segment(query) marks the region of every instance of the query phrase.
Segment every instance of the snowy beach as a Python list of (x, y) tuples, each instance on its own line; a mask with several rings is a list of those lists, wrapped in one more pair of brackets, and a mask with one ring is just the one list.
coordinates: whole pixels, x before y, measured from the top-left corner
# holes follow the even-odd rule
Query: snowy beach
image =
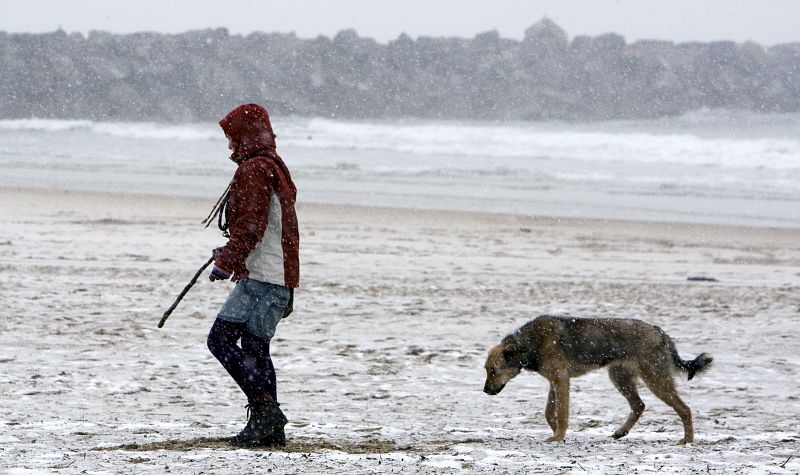
[[(231, 285), (201, 278), (162, 329), (155, 328), (160, 316), (221, 239), (219, 232), (199, 225), (217, 195), (202, 198), (9, 187), (0, 188), (0, 408), (0, 473), (407, 473), (753, 473), (790, 474), (800, 472), (800, 346), (797, 325), (800, 320), (800, 229), (624, 220), (529, 217), (514, 215), (300, 203), (302, 277), (293, 315), (279, 326), (273, 349), (282, 406), (289, 420), (287, 448), (276, 450), (232, 450), (224, 441), (245, 422), (244, 398), (205, 348), (206, 334)], [(494, 398), (482, 393), (486, 350), (526, 321), (543, 312), (639, 318), (658, 325), (673, 337), (684, 359), (706, 351), (716, 358), (710, 372), (678, 386), (694, 414), (695, 444), (677, 448), (682, 429), (676, 413), (643, 389), (646, 411), (629, 436), (616, 441), (609, 437), (628, 414), (627, 404), (602, 370), (572, 381), (570, 427), (564, 444), (543, 443), (550, 433), (543, 415), (548, 385), (537, 374), (523, 374)], [(689, 281), (692, 276), (716, 278), (716, 282)]]

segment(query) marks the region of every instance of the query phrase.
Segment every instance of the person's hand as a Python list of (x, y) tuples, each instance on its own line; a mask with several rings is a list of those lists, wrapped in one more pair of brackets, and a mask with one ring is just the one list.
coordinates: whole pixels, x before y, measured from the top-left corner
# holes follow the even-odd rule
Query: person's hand
[(210, 273), (209, 278), (212, 282), (219, 280), (227, 280), (231, 278), (232, 274), (220, 268), (215, 265)]
[(217, 257), (224, 248), (223, 246), (215, 248), (212, 251), (212, 255), (215, 259)]

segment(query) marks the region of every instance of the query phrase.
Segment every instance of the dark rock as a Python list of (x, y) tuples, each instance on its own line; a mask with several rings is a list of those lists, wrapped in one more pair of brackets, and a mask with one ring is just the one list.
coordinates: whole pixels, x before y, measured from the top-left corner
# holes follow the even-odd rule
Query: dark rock
[(688, 278), (687, 276), (687, 281), (708, 282), (719, 282), (716, 278), (704, 276), (689, 276)]

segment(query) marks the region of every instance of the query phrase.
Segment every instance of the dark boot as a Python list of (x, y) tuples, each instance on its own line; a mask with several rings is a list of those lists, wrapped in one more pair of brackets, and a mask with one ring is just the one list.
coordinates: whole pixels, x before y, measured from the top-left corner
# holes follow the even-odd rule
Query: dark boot
[(259, 446), (269, 447), (282, 446), (286, 446), (286, 440), (284, 428), (288, 421), (284, 414), (279, 407), (279, 404), (270, 401), (259, 406), (266, 426), (272, 428), (269, 434), (264, 437), (260, 442)]
[(264, 440), (264, 445), (271, 447), (282, 447), (286, 445), (286, 438), (285, 434), (284, 427), (280, 425), (276, 425), (274, 429), (273, 433)]
[(277, 403), (270, 402), (263, 408), (264, 412), (264, 416), (267, 420), (267, 424), (272, 428), (270, 435), (264, 438), (262, 442), (264, 446), (286, 446), (286, 440), (284, 428), (288, 421), (285, 415), (282, 411)]
[(244, 446), (245, 442), (253, 438), (255, 417), (254, 416), (254, 404), (249, 403), (245, 406), (247, 413), (247, 424), (237, 435), (232, 437), (229, 442), (234, 446)]
[(270, 401), (248, 404), (249, 419), (246, 427), (238, 434), (230, 439), (230, 444), (237, 447), (251, 447), (266, 446), (285, 445), (285, 439), (284, 426), (288, 421), (276, 402)]

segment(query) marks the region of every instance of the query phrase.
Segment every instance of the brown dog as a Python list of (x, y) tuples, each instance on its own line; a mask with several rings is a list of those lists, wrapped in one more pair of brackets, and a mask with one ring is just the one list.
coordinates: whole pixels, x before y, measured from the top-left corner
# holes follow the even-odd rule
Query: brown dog
[(595, 318), (578, 318), (567, 316), (542, 315), (529, 322), (513, 333), (505, 337), (500, 344), (490, 349), (485, 366), (487, 375), (484, 390), (489, 395), (498, 394), (506, 384), (524, 369), (537, 372), (551, 383), (544, 417), (555, 434), (546, 441), (563, 441), (568, 423), (570, 378), (580, 376), (590, 371), (606, 366), (613, 384), (627, 400), (631, 408), (629, 417), (613, 434), (614, 439), (626, 436), (646, 408), (637, 391), (637, 379), (641, 378), (653, 394), (675, 410), (680, 417), (684, 427), (684, 436), (678, 444), (693, 443), (693, 430), (691, 409), (679, 398), (672, 375), (678, 370), (688, 372), (688, 379), (708, 368), (713, 358), (705, 353), (690, 361), (681, 360), (671, 338), (658, 327), (633, 319)]

